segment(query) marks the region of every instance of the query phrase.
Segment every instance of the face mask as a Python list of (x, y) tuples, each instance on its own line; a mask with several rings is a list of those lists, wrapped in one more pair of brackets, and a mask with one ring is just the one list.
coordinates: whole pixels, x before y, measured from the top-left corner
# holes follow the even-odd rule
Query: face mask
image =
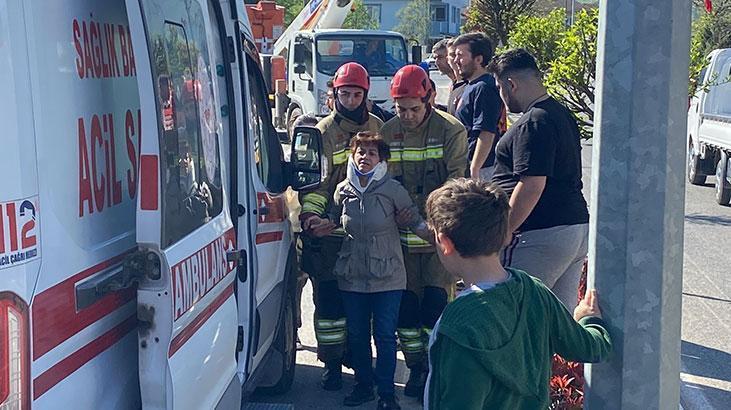
[(346, 118), (354, 122), (359, 125), (365, 124), (368, 120), (368, 116), (367, 105), (368, 93), (365, 89), (363, 99), (360, 105), (354, 110), (349, 110), (342, 105), (337, 97), (337, 89), (334, 89), (335, 101), (335, 108), (337, 113)]

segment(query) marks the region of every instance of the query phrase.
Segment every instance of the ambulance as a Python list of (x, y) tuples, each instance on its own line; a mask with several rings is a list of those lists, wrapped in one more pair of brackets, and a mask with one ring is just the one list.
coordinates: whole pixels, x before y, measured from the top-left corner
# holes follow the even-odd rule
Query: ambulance
[(243, 2), (208, 0), (23, 0), (0, 0), (0, 361), (0, 409), (239, 409), (243, 398), (256, 387), (272, 393), (287, 391), (292, 382), (295, 364), (295, 252), (283, 192), (287, 189), (315, 188), (320, 180), (319, 137), (315, 131), (299, 130), (293, 145), (292, 162), (286, 162), (272, 122), (267, 94)]

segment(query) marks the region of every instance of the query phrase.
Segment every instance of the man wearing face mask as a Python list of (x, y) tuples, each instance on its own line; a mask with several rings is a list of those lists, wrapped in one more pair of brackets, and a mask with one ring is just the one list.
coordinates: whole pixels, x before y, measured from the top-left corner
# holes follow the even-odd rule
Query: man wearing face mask
[(334, 111), (318, 123), (317, 127), (322, 134), (322, 164), (324, 177), (318, 189), (310, 192), (300, 193), (301, 213), (299, 218), (303, 229), (302, 269), (312, 276), (315, 303), (315, 332), (318, 344), (318, 359), (325, 363), (325, 368), (322, 378), (322, 385), (325, 390), (339, 390), (342, 386), (341, 367), (345, 351), (346, 337), (346, 323), (341, 296), (333, 270), (344, 235), (342, 228), (333, 231), (334, 223), (323, 218), (331, 211), (333, 194), (337, 185), (346, 178), (347, 162), (350, 139), (360, 131), (378, 132), (383, 122), (368, 112), (366, 105), (370, 83), (368, 74), (364, 67), (352, 61), (343, 65), (338, 69), (333, 80), (334, 100)]
[[(416, 65), (409, 65), (400, 69), (393, 78), (390, 91), (395, 103), (397, 116), (386, 123), (381, 130), (381, 135), (390, 147), (389, 173), (406, 188), (422, 216), (427, 196), (450, 178), (464, 177), (467, 170), (467, 137), (465, 127), (453, 116), (433, 108), (429, 102), (433, 90), (426, 72)], [(425, 373), (429, 370), (426, 364), (426, 346), (427, 336), (447, 303), (448, 296), (453, 284), (450, 277), (440, 263), (433, 247), (408, 229), (400, 232), (407, 275), (407, 288), (402, 299), (397, 332), (410, 374), (404, 394), (411, 397), (422, 397)]]

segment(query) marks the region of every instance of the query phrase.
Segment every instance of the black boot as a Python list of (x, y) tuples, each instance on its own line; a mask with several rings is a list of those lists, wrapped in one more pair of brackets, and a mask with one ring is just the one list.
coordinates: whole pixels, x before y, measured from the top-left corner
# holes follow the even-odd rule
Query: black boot
[(375, 396), (373, 386), (368, 386), (361, 384), (356, 384), (351, 392), (344, 398), (343, 405), (349, 407), (353, 407), (361, 405), (361, 404), (375, 400)]
[(321, 384), (324, 390), (331, 391), (336, 391), (342, 389), (342, 383), (341, 360), (336, 360), (334, 361), (330, 361), (325, 363), (325, 367), (322, 376)]
[(425, 384), (425, 377), (424, 366), (420, 365), (419, 366), (415, 366), (410, 369), (409, 377), (404, 389), (404, 395), (408, 397), (412, 397), (417, 398), (423, 397)]
[(380, 397), (378, 402), (377, 409), (382, 410), (400, 410), (401, 408), (395, 396), (396, 395), (385, 395)]

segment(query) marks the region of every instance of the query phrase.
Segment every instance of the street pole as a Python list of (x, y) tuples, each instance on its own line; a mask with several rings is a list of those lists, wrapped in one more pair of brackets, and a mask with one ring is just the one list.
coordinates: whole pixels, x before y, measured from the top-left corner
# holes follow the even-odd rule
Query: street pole
[(609, 363), (586, 366), (586, 409), (677, 409), (679, 404), (680, 344), (686, 132), (686, 116), (691, 2), (687, 0), (616, 0), (600, 2), (596, 87), (597, 97), (594, 132), (591, 198), (589, 287), (597, 287), (601, 307), (613, 341), (613, 354)]

